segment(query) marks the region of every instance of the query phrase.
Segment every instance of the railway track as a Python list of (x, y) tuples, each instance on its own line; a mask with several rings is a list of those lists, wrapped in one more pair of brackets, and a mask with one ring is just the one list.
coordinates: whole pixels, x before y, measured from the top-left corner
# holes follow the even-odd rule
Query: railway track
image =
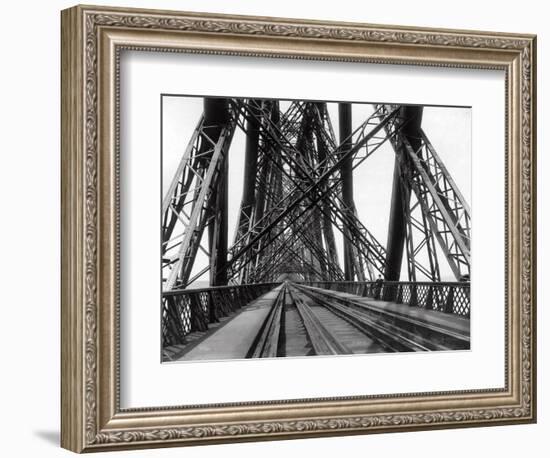
[(294, 356), (358, 354), (386, 352), (437, 351), (463, 349), (469, 349), (469, 336), (445, 326), (424, 321), (416, 317), (386, 310), (361, 302), (339, 296), (333, 292), (294, 283), (284, 283), (270, 311), (246, 357), (259, 358)]

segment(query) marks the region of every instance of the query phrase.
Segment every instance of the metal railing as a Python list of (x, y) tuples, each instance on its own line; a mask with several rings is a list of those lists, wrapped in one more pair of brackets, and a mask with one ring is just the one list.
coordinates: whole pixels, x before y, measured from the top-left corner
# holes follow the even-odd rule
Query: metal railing
[(218, 322), (221, 318), (234, 312), (275, 287), (278, 283), (264, 283), (258, 284), (212, 287), (197, 289), (188, 289), (167, 291), (162, 293), (162, 342), (163, 348), (168, 346), (186, 343), (186, 336), (190, 333), (196, 331), (206, 331), (210, 323)]
[(430, 310), (435, 310), (467, 317), (470, 317), (470, 282), (397, 282), (385, 281), (380, 283), (374, 282), (361, 282), (339, 281), (337, 282), (304, 282), (303, 284), (325, 289), (343, 292), (365, 297), (405, 304)]

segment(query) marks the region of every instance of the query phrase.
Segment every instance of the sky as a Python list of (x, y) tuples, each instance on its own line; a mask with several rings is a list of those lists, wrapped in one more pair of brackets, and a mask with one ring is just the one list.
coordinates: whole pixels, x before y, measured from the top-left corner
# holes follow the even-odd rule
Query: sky
[[(467, 202), (471, 205), (471, 109), (466, 107), (454, 107), (424, 106), (422, 128), (440, 156)], [(354, 170), (354, 198), (359, 218), (374, 236), (385, 246), (387, 237), (394, 163), (394, 153), (390, 143), (386, 143)], [(202, 113), (202, 98), (193, 96), (162, 96), (163, 171), (163, 198), (191, 136)], [(241, 202), (244, 164), (245, 134), (237, 128), (231, 145), (229, 157), (229, 172), (228, 221), (230, 246), (233, 239)], [(372, 104), (353, 103), (352, 108), (353, 129), (360, 125), (372, 112)], [(441, 252), (438, 248), (442, 281), (453, 281), (454, 277)], [(338, 125), (338, 103), (329, 103), (327, 107), (331, 118), (336, 137), (339, 138)], [(207, 263), (207, 257), (199, 250), (193, 272), (199, 272)], [(341, 235), (335, 230), (337, 248), (341, 263), (343, 242)], [(406, 263), (403, 262), (402, 280), (406, 280)], [(281, 109), (287, 106), (282, 102)], [(208, 280), (206, 275), (201, 281)]]

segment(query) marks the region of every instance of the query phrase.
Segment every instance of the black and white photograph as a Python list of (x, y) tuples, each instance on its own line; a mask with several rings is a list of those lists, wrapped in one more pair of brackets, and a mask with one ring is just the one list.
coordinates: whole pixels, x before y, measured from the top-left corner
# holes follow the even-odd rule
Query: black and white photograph
[(396, 103), (202, 96), (164, 93), (160, 101), (162, 172), (159, 260), (162, 362), (208, 361), (265, 358), (332, 356), (404, 352), (461, 351), (470, 350), (471, 190), (471, 107), (462, 106), (402, 105)]

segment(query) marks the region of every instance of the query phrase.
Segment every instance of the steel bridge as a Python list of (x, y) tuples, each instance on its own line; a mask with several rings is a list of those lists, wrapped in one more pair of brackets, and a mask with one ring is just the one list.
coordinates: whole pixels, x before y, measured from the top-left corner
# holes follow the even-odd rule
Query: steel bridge
[[(423, 107), (375, 104), (365, 119), (352, 123), (352, 103), (338, 103), (338, 139), (327, 104), (322, 102), (221, 98), (205, 98), (201, 115), (162, 202), (162, 340), (164, 360), (296, 356), (401, 351), (468, 349), (470, 344), (470, 208), (422, 127)], [(354, 171), (385, 144), (391, 146), (394, 165), (387, 240), (379, 241), (360, 218), (354, 200)], [(232, 141), (237, 130), (245, 134), (242, 199), (232, 242), (228, 228), (228, 172), (233, 150)], [(442, 266), (453, 275), (455, 281), (442, 281)], [(197, 280), (209, 278), (209, 288), (196, 288)], [(202, 267), (195, 264), (200, 254), (209, 261)]]

